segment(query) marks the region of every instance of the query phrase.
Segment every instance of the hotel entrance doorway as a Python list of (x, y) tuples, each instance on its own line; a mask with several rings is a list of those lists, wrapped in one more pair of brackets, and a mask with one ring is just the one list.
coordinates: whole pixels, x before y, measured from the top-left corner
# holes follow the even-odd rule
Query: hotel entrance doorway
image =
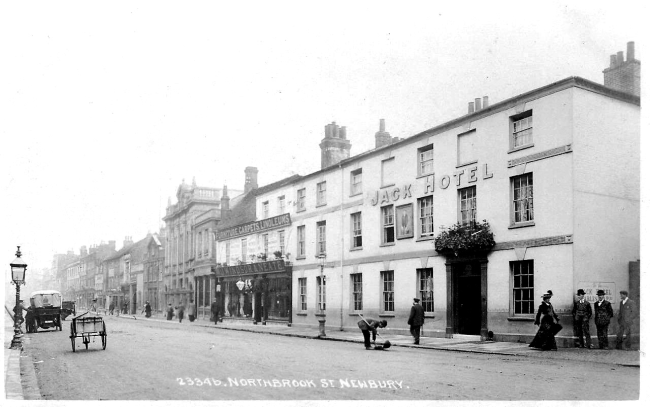
[(455, 264), (452, 274), (453, 278), (453, 289), (454, 293), (453, 297), (454, 319), (453, 323), (454, 327), (454, 333), (469, 335), (479, 335), (481, 332), (482, 312), (481, 289), (481, 270), (480, 263), (476, 262)]

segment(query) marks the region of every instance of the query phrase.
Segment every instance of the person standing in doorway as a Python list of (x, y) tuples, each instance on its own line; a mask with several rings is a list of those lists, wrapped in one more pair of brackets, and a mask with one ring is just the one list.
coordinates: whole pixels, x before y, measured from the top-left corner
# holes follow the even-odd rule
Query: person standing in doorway
[(611, 303), (605, 300), (605, 291), (601, 289), (597, 291), (598, 301), (594, 303), (594, 316), (597, 332), (599, 347), (601, 349), (609, 349), (608, 338), (608, 327), (611, 319), (614, 315)]
[(196, 307), (192, 299), (190, 299), (190, 302), (188, 306), (188, 318), (190, 322), (193, 322), (195, 320), (196, 314)]
[[(625, 290), (621, 290), (620, 295), (621, 299), (617, 321), (619, 326), (617, 336), (616, 349), (620, 349), (631, 350), (631, 330), (635, 314), (635, 302), (628, 298), (628, 292)], [(623, 342), (624, 336), (625, 338), (625, 342)]]
[(421, 327), (423, 326), (424, 322), (424, 310), (420, 303), (420, 298), (413, 298), (413, 304), (411, 309), (409, 318), (407, 322), (410, 327), (410, 332), (414, 339), (414, 344), (419, 345)]
[(167, 312), (166, 318), (169, 322), (170, 321), (173, 319), (174, 313), (174, 308), (173, 308), (171, 303), (169, 303), (167, 309), (166, 313)]
[(590, 303), (584, 298), (586, 292), (582, 289), (578, 289), (577, 294), (578, 300), (574, 302), (572, 313), (573, 317), (574, 343), (576, 347), (587, 348), (592, 349), (589, 327), (590, 319), (592, 315), (592, 311)]

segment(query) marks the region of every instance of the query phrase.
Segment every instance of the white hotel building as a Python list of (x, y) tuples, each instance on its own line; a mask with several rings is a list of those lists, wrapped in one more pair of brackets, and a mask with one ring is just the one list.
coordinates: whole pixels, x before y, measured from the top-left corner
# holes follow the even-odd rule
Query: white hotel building
[[(626, 83), (614, 89), (574, 76), (489, 106), (486, 98), (469, 104), (468, 114), (405, 139), (392, 139), (381, 121), (376, 149), (348, 158), (350, 146), (344, 130), (333, 123), (326, 126), (322, 148), (322, 170), (278, 184), (277, 188), (261, 188), (255, 199), (256, 221), (288, 213), (291, 221), (278, 229), (250, 234), (256, 249), (272, 253), (280, 248), (291, 255), (291, 314), (287, 321), (296, 326), (316, 326), (322, 307), (327, 330), (355, 329), (360, 316), (388, 320), (388, 329), (405, 334), (413, 297), (421, 297), (426, 317), (424, 336), (480, 335), (483, 339), (493, 335), (496, 340), (528, 340), (535, 334), (534, 317), (542, 293), (552, 289), (554, 306), (566, 328), (557, 338), (571, 339), (571, 309), (577, 288), (592, 293), (603, 287), (617, 312), (619, 290), (627, 288), (634, 299), (639, 297), (640, 222), (640, 104), (637, 69), (631, 89)], [(486, 220), (496, 243), (490, 250), (435, 251), (435, 239), (445, 227)], [(628, 62), (613, 59), (604, 77), (640, 65), (628, 46)], [(324, 255), (325, 290), (321, 291), (319, 255)], [(225, 241), (219, 241), (218, 262), (224, 261)], [(229, 265), (235, 260), (230, 252)], [(613, 320), (610, 333), (616, 328)]]

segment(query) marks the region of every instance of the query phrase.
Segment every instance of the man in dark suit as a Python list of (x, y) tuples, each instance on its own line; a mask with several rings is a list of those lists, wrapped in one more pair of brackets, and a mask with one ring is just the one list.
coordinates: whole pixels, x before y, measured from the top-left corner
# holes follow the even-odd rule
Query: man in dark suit
[(587, 348), (592, 348), (591, 343), (591, 339), (589, 329), (589, 322), (592, 315), (592, 311), (590, 303), (584, 298), (585, 292), (582, 288), (577, 291), (578, 300), (574, 302), (572, 313), (573, 317), (574, 339), (576, 347)]
[(598, 300), (594, 304), (594, 315), (599, 345), (599, 349), (608, 349), (609, 345), (608, 342), (608, 327), (611, 319), (614, 315), (611, 303), (605, 300), (605, 294), (604, 290), (597, 290), (597, 296)]
[(420, 330), (424, 323), (424, 310), (420, 303), (420, 298), (413, 298), (413, 305), (411, 309), (409, 318), (407, 322), (410, 326), (410, 332), (414, 339), (414, 344), (419, 344), (420, 336)]
[[(618, 319), (617, 317), (619, 328), (618, 327), (616, 349), (622, 349), (631, 350), (631, 330), (636, 311), (634, 301), (628, 298), (628, 292), (623, 289), (620, 293), (621, 300), (619, 308)], [(623, 338), (625, 335), (625, 343), (623, 347)]]

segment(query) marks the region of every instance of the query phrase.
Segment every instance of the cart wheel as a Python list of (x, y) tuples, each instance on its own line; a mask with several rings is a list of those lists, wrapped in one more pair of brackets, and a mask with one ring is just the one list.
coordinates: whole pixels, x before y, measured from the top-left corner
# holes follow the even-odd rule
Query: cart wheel
[(71, 337), (72, 348), (73, 352), (76, 352), (75, 345), (75, 337)]
[(102, 347), (104, 351), (106, 348), (107, 338), (107, 334), (104, 332), (102, 336)]

